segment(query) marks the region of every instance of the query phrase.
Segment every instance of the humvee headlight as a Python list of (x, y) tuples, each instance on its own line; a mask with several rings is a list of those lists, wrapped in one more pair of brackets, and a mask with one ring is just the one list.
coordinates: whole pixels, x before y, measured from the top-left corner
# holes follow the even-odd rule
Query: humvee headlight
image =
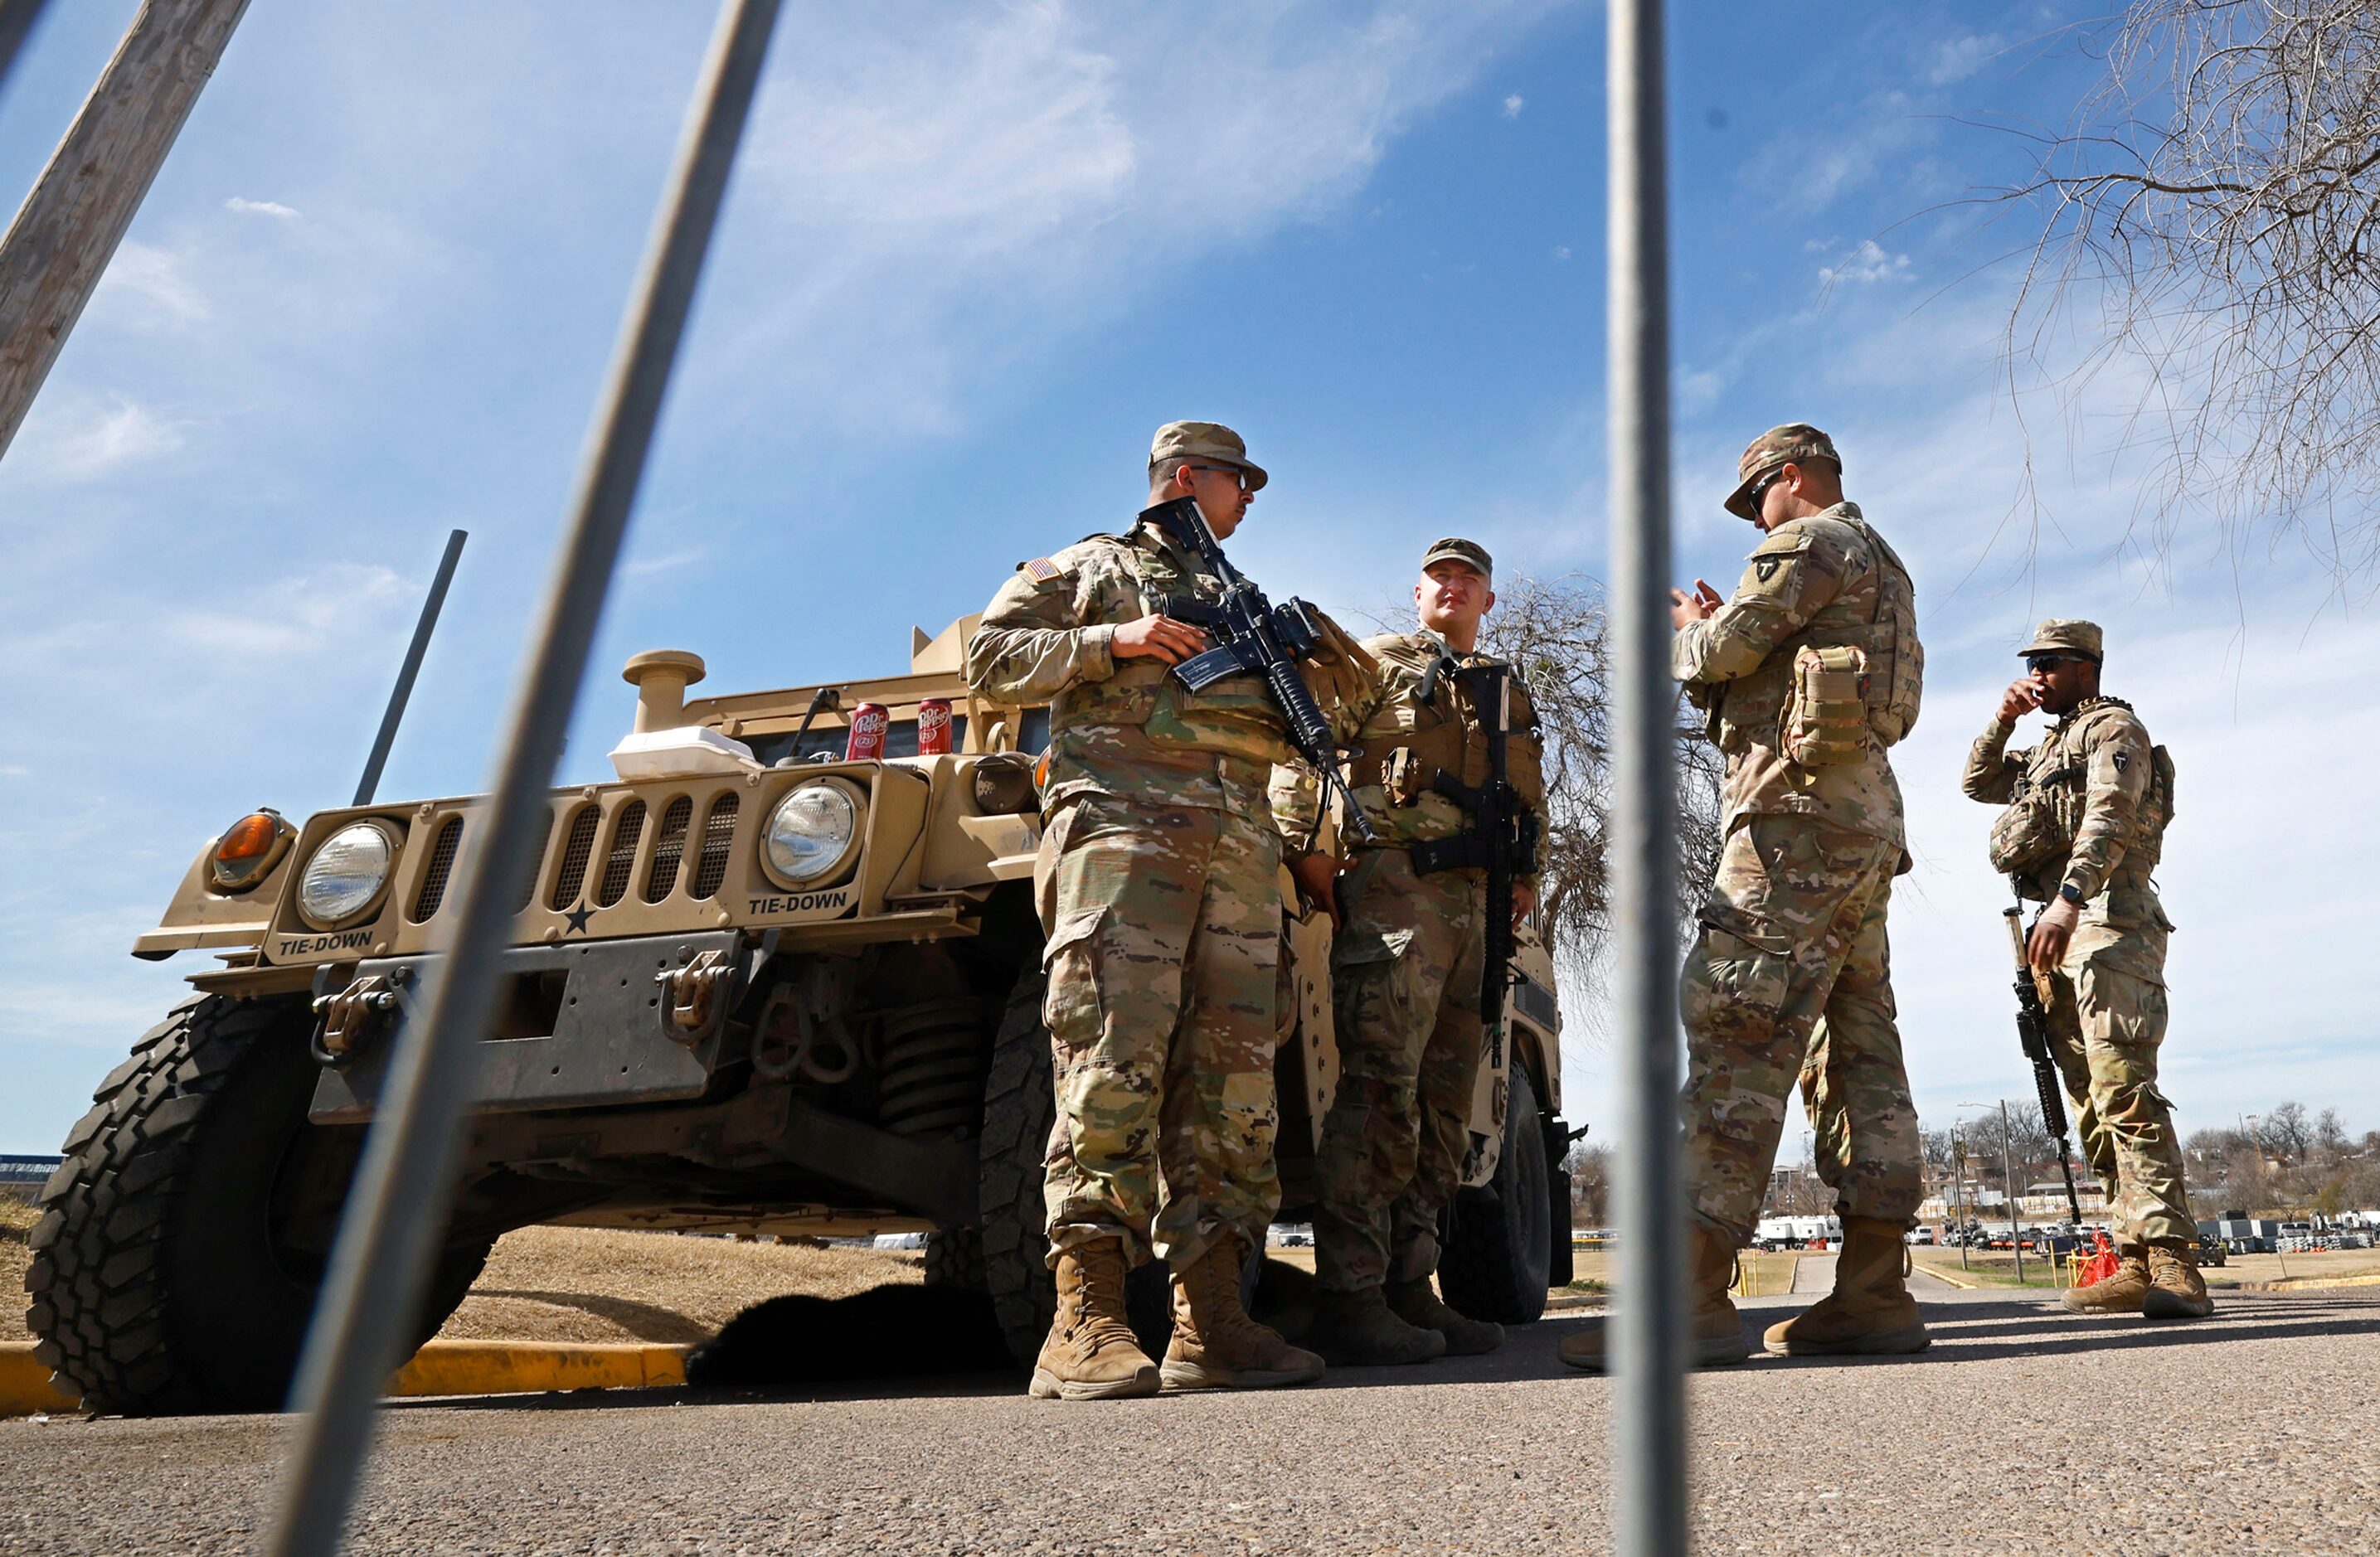
[(762, 835), (762, 856), (769, 874), (785, 887), (799, 887), (821, 881), (847, 863), (857, 843), (859, 803), (849, 786), (829, 779), (804, 784), (789, 791), (771, 811)]
[(215, 892), (229, 894), (249, 890), (268, 875), (284, 857), (295, 832), (279, 814), (265, 807), (239, 819), (218, 839), (209, 856), (211, 886)]
[(300, 875), (295, 899), (301, 914), (317, 929), (329, 929), (358, 916), (380, 896), (387, 883), (395, 851), (390, 833), (370, 822), (359, 822), (342, 827), (315, 850)]

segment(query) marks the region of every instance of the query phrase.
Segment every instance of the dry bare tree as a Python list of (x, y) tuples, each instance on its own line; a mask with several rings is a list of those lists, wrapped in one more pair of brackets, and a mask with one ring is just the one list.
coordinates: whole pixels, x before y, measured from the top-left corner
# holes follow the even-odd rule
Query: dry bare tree
[[(2034, 205), (2042, 221), (2007, 333), (2011, 389), (2051, 386), (2071, 424), (2113, 399), (2127, 445), (2147, 452), (2156, 470), (2132, 533), (2160, 556), (2192, 513), (2214, 519), (2235, 551), (2254, 534), (2296, 536), (2343, 580), (2370, 583), (2380, 561), (2380, 5), (2371, 0), (2135, 0), (2085, 42), (2105, 59), (2105, 77), (2064, 131), (2042, 136), (2036, 171), (1999, 198)], [(2089, 342), (2079, 365), (2067, 356), (2070, 336)]]

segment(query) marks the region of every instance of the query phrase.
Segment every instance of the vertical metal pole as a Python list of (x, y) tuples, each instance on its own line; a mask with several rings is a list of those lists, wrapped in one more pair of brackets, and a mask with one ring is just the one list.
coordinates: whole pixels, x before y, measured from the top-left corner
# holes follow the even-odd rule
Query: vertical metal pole
[(1609, 0), (1608, 34), (1609, 180), (1608, 381), (1610, 487), (1610, 600), (1614, 689), (1612, 893), (1615, 1023), (1624, 1145), (1618, 1171), (1621, 1244), (1618, 1292), (1610, 1325), (1616, 1372), (1612, 1438), (1614, 1547), (1630, 1557), (1683, 1552), (1686, 1547), (1684, 1412), (1685, 1284), (1680, 1161), (1673, 734), (1676, 694), (1669, 671), (1669, 506), (1670, 414), (1662, 29), (1660, 0)]
[(370, 1136), (292, 1393), (297, 1407), (309, 1413), (269, 1550), (279, 1557), (334, 1551), (373, 1427), (375, 1403), (402, 1350), (450, 1205), (480, 1043), (498, 995), (497, 963), (546, 814), (544, 803), (671, 371), (781, 0), (725, 0), (590, 435), (546, 605), (518, 687), (479, 839), (462, 862), (457, 923), (449, 953), (431, 967), (419, 1013), (398, 1036), (385, 1103)]
[(450, 535), (398, 674), (352, 803), (356, 807), (369, 804), (374, 796), (396, 731), (400, 723), (467, 537), (467, 532), (456, 528)]
[(2003, 1123), (2003, 1147), (2004, 1180), (2009, 1199), (2009, 1211), (2017, 1281), (2021, 1286), (2024, 1280), (2024, 1264), (2022, 1245), (2022, 1235), (2018, 1218), (2017, 1194), (2012, 1169), (2012, 1141), (2008, 1107), (2004, 1099), (1998, 1102)]
[(0, 86), (4, 86), (31, 29), (44, 8), (47, 0), (0, 0)]

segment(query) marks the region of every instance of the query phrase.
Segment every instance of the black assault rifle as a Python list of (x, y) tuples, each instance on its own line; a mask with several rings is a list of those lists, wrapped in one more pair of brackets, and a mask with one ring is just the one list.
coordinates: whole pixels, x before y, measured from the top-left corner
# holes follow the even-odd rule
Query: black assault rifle
[(1480, 866), (1486, 873), (1483, 973), (1479, 1013), (1489, 1044), (1501, 1044), (1514, 943), (1512, 903), (1514, 875), (1534, 866), (1538, 837), (1538, 816), (1524, 804), (1509, 779), (1508, 747), (1511, 726), (1509, 666), (1488, 664), (1453, 670), (1488, 737), (1488, 773), (1485, 782), (1475, 787), (1462, 784), (1458, 775), (1440, 769), (1433, 778), (1432, 789), (1454, 802), (1471, 818), (1471, 828), (1454, 837), (1414, 843), (1409, 851), (1416, 875), (1467, 866)]
[(2014, 985), (2019, 1006), (2018, 1023), (2021, 1045), (2033, 1068), (2044, 1124), (2057, 1140), (2061, 1172), (2073, 1224), (2081, 1225), (2079, 1201), (2072, 1172), (2062, 1085), (2049, 1054), (2047, 1019), (2034, 974), (2028, 959), (2021, 907), (2011, 907), (2003, 911), (2014, 954), (2017, 974)]
[(1313, 650), (1323, 636), (1314, 607), (1294, 597), (1275, 609), (1257, 586), (1231, 564), (1194, 499), (1185, 496), (1145, 509), (1139, 515), (1196, 557), (1223, 585), (1220, 600), (1209, 602), (1184, 596), (1168, 596), (1159, 604), (1162, 615), (1203, 629), (1217, 646), (1174, 666), (1171, 673), (1194, 694), (1232, 674), (1253, 673), (1261, 676), (1286, 725), (1291, 744), (1320, 778), (1326, 806), (1334, 789), (1343, 799), (1350, 824), (1367, 844), (1379, 839), (1355, 802), (1340, 765), (1336, 739), (1298, 669), (1296, 662)]

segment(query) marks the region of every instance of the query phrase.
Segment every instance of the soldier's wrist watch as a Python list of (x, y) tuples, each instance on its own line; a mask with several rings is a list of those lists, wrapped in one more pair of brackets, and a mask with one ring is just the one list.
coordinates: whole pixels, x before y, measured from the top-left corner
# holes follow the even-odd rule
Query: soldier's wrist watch
[(2079, 909), (2086, 903), (2085, 896), (2070, 882), (2061, 884), (2058, 889), (2058, 897), (2068, 903)]

